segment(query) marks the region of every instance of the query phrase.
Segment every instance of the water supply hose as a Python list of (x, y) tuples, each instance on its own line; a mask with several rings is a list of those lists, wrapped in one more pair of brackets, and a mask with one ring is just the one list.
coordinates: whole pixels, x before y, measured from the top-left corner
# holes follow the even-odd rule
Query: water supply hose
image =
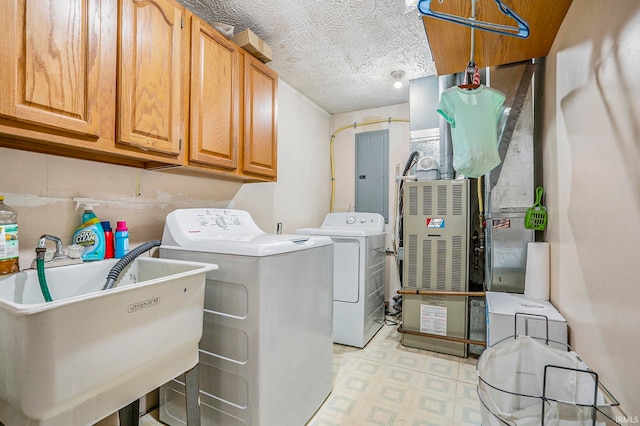
[(153, 248), (161, 245), (161, 240), (155, 240), (144, 243), (132, 250), (118, 261), (111, 269), (108, 274), (105, 284), (102, 290), (107, 290), (113, 287), (120, 274), (125, 268), (127, 266), (141, 254)]
[[(395, 253), (398, 276), (400, 287), (403, 288), (402, 262), (399, 259), (399, 254), (398, 252), (400, 247), (404, 247), (403, 234), (404, 197), (403, 192), (404, 179), (398, 180), (396, 199), (398, 207), (396, 213), (397, 218), (396, 222), (397, 226), (397, 230), (394, 230), (394, 233), (396, 241)], [(402, 177), (407, 177), (410, 171), (415, 165), (420, 154), (418, 151), (413, 151), (409, 156), (406, 162), (402, 173)]]
[(45, 302), (52, 302), (53, 300), (50, 294), (48, 286), (46, 281), (45, 272), (44, 260), (46, 249), (45, 247), (37, 247), (36, 250), (36, 265), (38, 277), (39, 282), (41, 291)]

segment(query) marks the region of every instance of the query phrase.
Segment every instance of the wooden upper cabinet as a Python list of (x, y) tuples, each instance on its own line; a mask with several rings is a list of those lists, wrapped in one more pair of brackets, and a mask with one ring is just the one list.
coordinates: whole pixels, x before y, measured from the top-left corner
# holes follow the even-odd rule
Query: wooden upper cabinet
[(181, 67), (181, 59), (183, 43), (186, 39), (182, 32), (183, 8), (176, 3), (166, 0), (121, 0), (119, 12), (119, 38), (117, 142), (165, 154), (176, 155), (180, 153), (184, 130), (182, 93), (184, 73)]
[(101, 74), (101, 2), (97, 0), (82, 1), (38, 0), (15, 0), (3, 2), (0, 24), (3, 29), (3, 41), (0, 45), (0, 74), (3, 80), (0, 86), (0, 114), (24, 122), (96, 138), (100, 136), (102, 105), (110, 101), (101, 98), (113, 85), (112, 76)]
[(0, 48), (0, 146), (141, 167), (183, 166), (187, 169), (245, 181), (273, 181), (276, 177), (277, 155), (277, 74), (173, 0), (8, 0), (0, 2), (0, 28), (4, 29)]
[(191, 22), (191, 71), (189, 135), (190, 139), (189, 162), (212, 166), (230, 171), (238, 168), (238, 150), (240, 111), (239, 103), (241, 98), (239, 50), (237, 46), (225, 39), (221, 34), (199, 19), (192, 17)]
[(276, 179), (277, 174), (277, 91), (278, 77), (274, 71), (252, 56), (245, 54), (244, 77), (244, 135), (243, 158), (243, 172)]

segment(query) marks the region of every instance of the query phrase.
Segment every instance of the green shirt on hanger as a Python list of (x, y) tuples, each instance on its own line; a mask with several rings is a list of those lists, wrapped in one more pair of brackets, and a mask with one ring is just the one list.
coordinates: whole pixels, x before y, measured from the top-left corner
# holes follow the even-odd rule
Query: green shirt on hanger
[(501, 115), (505, 97), (501, 92), (481, 84), (479, 87), (471, 90), (454, 87), (448, 89), (442, 93), (437, 111), (450, 123), (453, 143), (453, 166), (456, 171), (466, 177), (479, 177), (490, 171), (500, 163), (500, 159), (498, 151), (497, 130), (498, 119)]

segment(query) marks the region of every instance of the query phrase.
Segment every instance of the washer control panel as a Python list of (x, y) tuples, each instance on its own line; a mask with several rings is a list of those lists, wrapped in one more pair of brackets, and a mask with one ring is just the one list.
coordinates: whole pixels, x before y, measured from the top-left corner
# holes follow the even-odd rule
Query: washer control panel
[(168, 215), (165, 226), (170, 228), (172, 233), (178, 233), (191, 240), (210, 238), (214, 238), (217, 236), (255, 234), (263, 234), (262, 230), (258, 228), (248, 212), (242, 210), (206, 208), (196, 208), (194, 209), (187, 209), (175, 210)]
[(222, 209), (201, 209), (200, 211), (192, 212), (186, 210), (187, 214), (182, 214), (180, 218), (187, 223), (191, 223), (194, 228), (199, 228), (218, 227), (224, 229), (230, 227), (242, 227), (247, 218), (243, 218), (239, 211)]

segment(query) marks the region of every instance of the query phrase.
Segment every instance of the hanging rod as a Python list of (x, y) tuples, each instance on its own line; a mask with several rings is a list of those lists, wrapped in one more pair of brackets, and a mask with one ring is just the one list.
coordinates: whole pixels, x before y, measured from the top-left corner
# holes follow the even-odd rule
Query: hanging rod
[[(471, 26), (470, 31), (470, 58), (469, 62), (471, 63), (475, 63), (475, 28)], [(472, 7), (472, 11), (470, 19), (474, 21), (476, 21), (476, 4), (477, 0), (471, 0)]]
[(426, 16), (435, 18), (462, 25), (477, 29), (520, 38), (528, 38), (530, 30), (528, 23), (500, 0), (494, 0), (502, 13), (515, 21), (517, 25), (515, 26), (504, 25), (490, 22), (478, 20), (441, 12), (433, 11), (430, 6), (432, 0), (419, 0), (417, 6), (420, 13)]

